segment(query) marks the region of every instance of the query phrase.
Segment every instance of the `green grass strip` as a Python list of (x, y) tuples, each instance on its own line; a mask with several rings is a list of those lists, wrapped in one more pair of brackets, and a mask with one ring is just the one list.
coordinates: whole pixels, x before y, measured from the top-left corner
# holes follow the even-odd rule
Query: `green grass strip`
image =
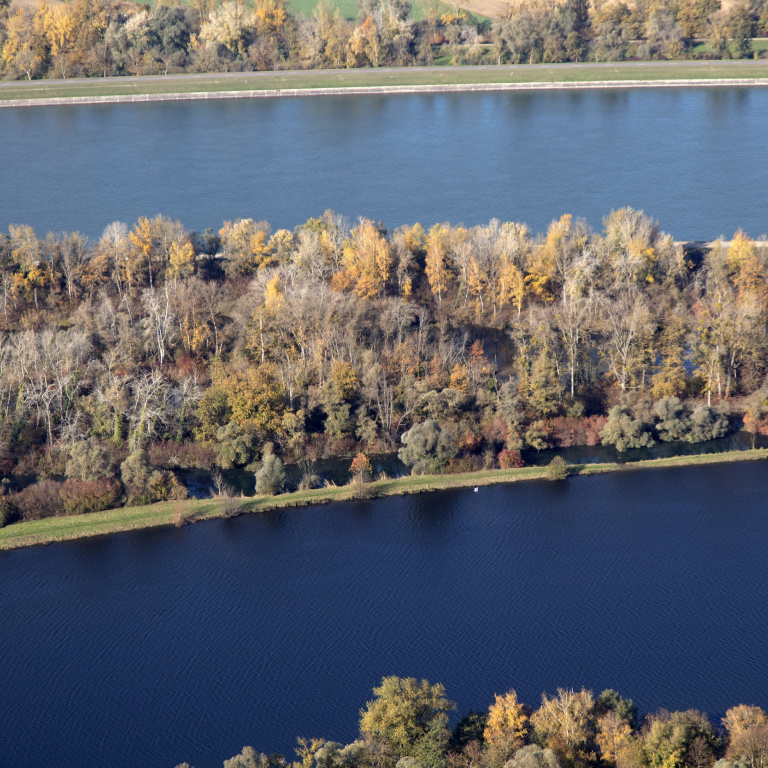
[(177, 94), (229, 94), (244, 91), (270, 92), (284, 90), (326, 89), (364, 87), (431, 86), (464, 86), (498, 84), (534, 84), (614, 82), (619, 85), (623, 82), (754, 80), (768, 77), (768, 61), (732, 61), (728, 62), (661, 62), (651, 63), (530, 65), (489, 67), (426, 67), (304, 71), (300, 72), (266, 72), (208, 75), (177, 75), (142, 77), (88, 78), (60, 81), (17, 81), (0, 83), (0, 101), (75, 98), (170, 96)]
[[(224, 517), (232, 500), (220, 499), (168, 502), (68, 517), (58, 517), (12, 524), (0, 530), (0, 550), (4, 550), (147, 528), (176, 525), (182, 520), (186, 523)], [(377, 481), (370, 484), (368, 489), (372, 498), (545, 479), (548, 468), (539, 466), (505, 470), (488, 470), (452, 475), (423, 475)], [(571, 475), (590, 475), (609, 472), (692, 466), (768, 459), (768, 449), (748, 450), (665, 458), (619, 464), (612, 463), (569, 465)], [(257, 497), (236, 499), (242, 512), (265, 512), (270, 510), (352, 500), (355, 492), (348, 486), (295, 492), (273, 497)]]

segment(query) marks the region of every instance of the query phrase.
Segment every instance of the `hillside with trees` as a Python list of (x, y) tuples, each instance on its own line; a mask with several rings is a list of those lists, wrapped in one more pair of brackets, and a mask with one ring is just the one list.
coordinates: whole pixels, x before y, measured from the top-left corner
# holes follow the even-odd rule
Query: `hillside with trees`
[(189, 232), (178, 222), (161, 217), (141, 218), (133, 227), (113, 222), (94, 243), (76, 232), (40, 237), (28, 226), (13, 226), (0, 239), (0, 462), (5, 521), (185, 497), (186, 491), (175, 472), (183, 468), (242, 468), (261, 473), (261, 493), (284, 488), (283, 463), (300, 463), (306, 488), (317, 482), (313, 463), (322, 458), (396, 452), (414, 473), (520, 466), (521, 452), (602, 443), (623, 451), (667, 441), (702, 442), (737, 430), (768, 433), (768, 250), (741, 232), (700, 252), (686, 250), (644, 214), (627, 208), (611, 212), (599, 233), (567, 214), (552, 222), (545, 234), (533, 236), (523, 224), (492, 221), (487, 226), (409, 225), (391, 230), (364, 218), (351, 225), (330, 211), (287, 232), (250, 219), (225, 222), (219, 231)]
[[(553, 695), (543, 694), (537, 710), (520, 701), (514, 689), (496, 697), (486, 712), (467, 712), (450, 731), (448, 714), (456, 709), (440, 683), (385, 676), (360, 715), (359, 738), (347, 745), (318, 738), (298, 738), (297, 761), (291, 763), (281, 755), (260, 753), (250, 746), (224, 763), (224, 768), (478, 768), (713, 768), (763, 768), (768, 760), (768, 716), (759, 706), (740, 705), (730, 708), (718, 724), (713, 723), (706, 714), (695, 709), (673, 712), (662, 710), (648, 715), (640, 723), (636, 706), (611, 688), (595, 697), (591, 690), (558, 689)], [(186, 762), (175, 768), (191, 768)]]
[(628, 59), (747, 58), (764, 54), (762, 43), (756, 47), (753, 38), (768, 35), (768, 0), (741, 0), (724, 8), (719, 0), (664, 0), (660, 2), (613, 0), (591, 4), (583, 0), (507, 3), (498, 18), (481, 20), (462, 9), (460, 2), (447, 5), (425, 0), (415, 15), (408, 0), (360, 0), (357, 20), (345, 19), (330, 0), (322, 0), (308, 17), (292, 13), (284, 0), (265, 0), (252, 4), (229, 0), (217, 4), (209, 0), (151, 6), (121, 0), (73, 0), (15, 6), (8, 0), (0, 0), (0, 76), (11, 79), (98, 77), (196, 72), (237, 72), (257, 70), (345, 68), (450, 64), (555, 63), (569, 61), (620, 61)]

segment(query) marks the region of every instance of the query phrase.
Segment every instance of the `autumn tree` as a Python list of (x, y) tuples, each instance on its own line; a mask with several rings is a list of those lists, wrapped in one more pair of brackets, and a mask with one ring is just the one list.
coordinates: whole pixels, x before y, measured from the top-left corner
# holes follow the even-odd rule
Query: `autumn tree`
[(594, 759), (595, 702), (591, 691), (583, 690), (577, 692), (573, 690), (558, 689), (557, 695), (549, 698), (543, 693), (541, 707), (531, 715), (531, 724), (538, 741), (555, 751), (563, 764), (571, 766), (584, 766)]
[(526, 706), (518, 701), (517, 694), (513, 689), (502, 696), (496, 695), (494, 702), (489, 709), (487, 722), (483, 734), (483, 738), (487, 746), (487, 757), (489, 765), (493, 767), (504, 765), (514, 753), (524, 745), (528, 734), (529, 726), (529, 716)]
[(764, 768), (768, 763), (768, 716), (760, 707), (744, 705), (739, 705), (728, 710), (722, 722), (728, 733), (727, 755), (730, 759), (738, 761), (752, 768)]
[(451, 275), (449, 255), (449, 230), (441, 225), (435, 225), (429, 232), (426, 243), (426, 260), (425, 271), (432, 292), (437, 298), (438, 304), (440, 305), (451, 281)]
[(374, 223), (366, 219), (361, 219), (360, 223), (351, 232), (351, 237), (344, 247), (342, 261), (344, 268), (343, 272), (337, 273), (331, 283), (334, 288), (341, 290), (351, 288), (362, 298), (369, 299), (381, 294), (390, 278), (393, 262), (389, 244)]

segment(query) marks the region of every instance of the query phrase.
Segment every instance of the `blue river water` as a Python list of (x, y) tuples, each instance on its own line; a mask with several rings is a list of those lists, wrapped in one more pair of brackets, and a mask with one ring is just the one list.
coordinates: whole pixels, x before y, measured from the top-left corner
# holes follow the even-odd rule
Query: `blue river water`
[(162, 214), (182, 221), (190, 229), (220, 228), (224, 221), (246, 216), (290, 229), (331, 207), (353, 220), (364, 215), (392, 227), (412, 222), (483, 224), (493, 218), (525, 222), (537, 233), (565, 212), (584, 217), (597, 230), (610, 210), (628, 205), (647, 212), (678, 240), (730, 237), (740, 226), (754, 238), (768, 231), (765, 180), (768, 176), (768, 89), (729, 88), (669, 89), (443, 94), (55, 107), (0, 110), (0, 164), (5, 182), (0, 186), (0, 230), (12, 223), (28, 223), (39, 233), (79, 230), (93, 239), (116, 219), (132, 225), (139, 216)]
[(443, 682), (461, 712), (488, 707), (495, 694), (514, 687), (524, 701), (537, 706), (541, 692), (564, 686), (617, 689), (645, 711), (697, 707), (717, 718), (738, 702), (768, 707), (768, 570), (765, 566), (768, 478), (764, 461), (696, 468), (622, 472), (555, 483), (536, 482), (308, 508), (60, 544), (0, 554), (0, 718), (3, 723), (3, 766), (171, 767), (185, 759), (198, 768), (213, 768), (249, 743), (260, 750), (291, 752), (298, 734), (347, 741), (355, 737), (360, 710), (383, 675), (417, 676)]

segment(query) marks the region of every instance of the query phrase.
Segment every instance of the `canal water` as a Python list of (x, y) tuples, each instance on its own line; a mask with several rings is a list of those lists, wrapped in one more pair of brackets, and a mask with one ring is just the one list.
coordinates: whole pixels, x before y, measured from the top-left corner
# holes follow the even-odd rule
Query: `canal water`
[(716, 718), (738, 702), (768, 707), (768, 570), (766, 566), (768, 473), (764, 461), (739, 464), (616, 473), (555, 483), (534, 482), (300, 509), (60, 544), (0, 554), (0, 720), (3, 724), (3, 764), (18, 766), (164, 767), (187, 760), (198, 768), (213, 768), (248, 744), (260, 750), (291, 753), (296, 736), (319, 736), (344, 742), (355, 737), (360, 710), (383, 675), (418, 676), (442, 682), (462, 712), (486, 708), (495, 695), (513, 687), (531, 706), (560, 686), (614, 688), (635, 700), (641, 710), (700, 708)]

